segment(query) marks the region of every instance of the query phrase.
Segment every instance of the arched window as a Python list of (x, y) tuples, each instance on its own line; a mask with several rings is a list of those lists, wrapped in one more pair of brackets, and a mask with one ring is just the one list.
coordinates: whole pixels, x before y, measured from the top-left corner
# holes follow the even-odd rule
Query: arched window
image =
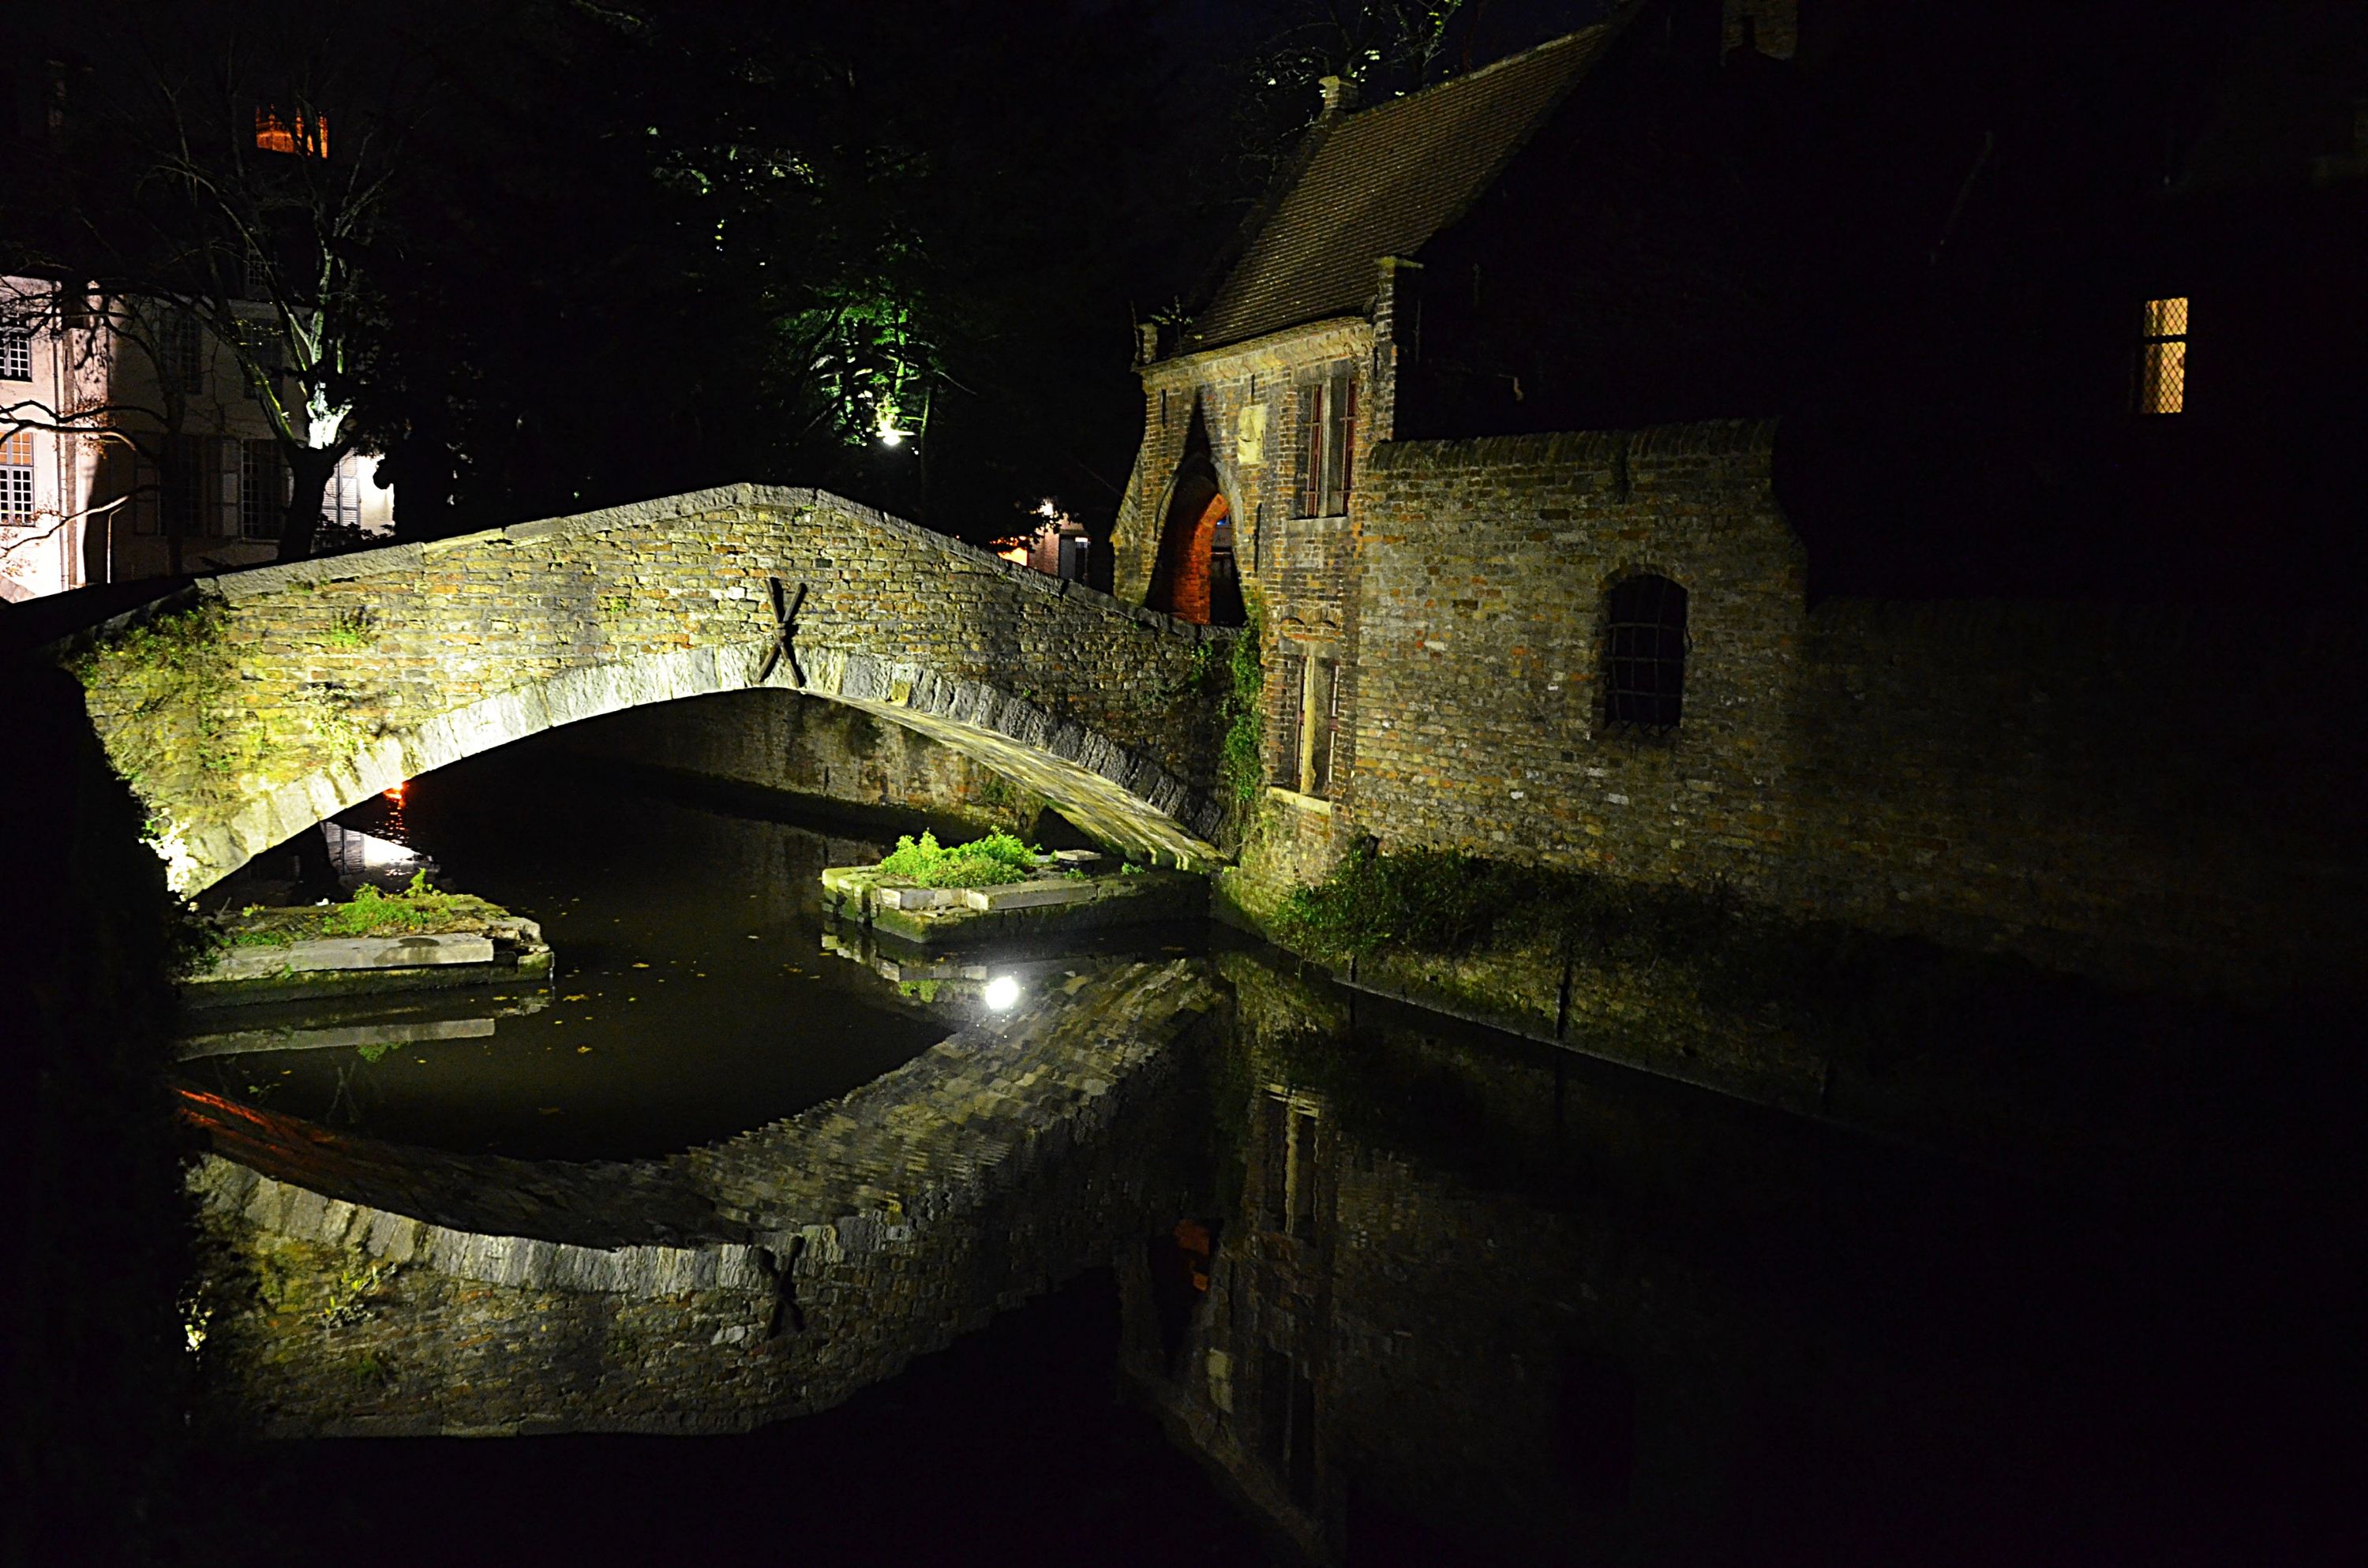
[(1647, 574), (1628, 578), (1613, 585), (1609, 594), (1606, 633), (1605, 715), (1609, 723), (1662, 730), (1676, 728), (1681, 717), (1687, 642), (1687, 590), (1666, 577)]

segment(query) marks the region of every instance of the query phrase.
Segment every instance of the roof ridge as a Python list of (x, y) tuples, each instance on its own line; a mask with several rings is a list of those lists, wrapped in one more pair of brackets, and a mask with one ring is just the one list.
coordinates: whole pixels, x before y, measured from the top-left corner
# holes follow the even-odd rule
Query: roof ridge
[(1483, 66), (1333, 118), (1338, 122), (1345, 122), (1411, 103), (1482, 78), (1616, 27), (1627, 19), (1624, 14), (1560, 35), (1494, 61)]

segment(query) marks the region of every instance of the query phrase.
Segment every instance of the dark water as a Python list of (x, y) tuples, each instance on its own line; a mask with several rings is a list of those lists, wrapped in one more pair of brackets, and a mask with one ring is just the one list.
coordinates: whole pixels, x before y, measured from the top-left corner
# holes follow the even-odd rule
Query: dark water
[(825, 866), (877, 859), (888, 845), (813, 825), (765, 820), (665, 799), (529, 753), (474, 759), (409, 783), (400, 802), (376, 801), (341, 818), (345, 824), (432, 855), (438, 885), (478, 894), (539, 922), (558, 957), (552, 983), (329, 1008), (316, 1004), (211, 1017), (199, 1027), (437, 1022), (473, 1031), (454, 1039), (369, 1042), (358, 1047), (258, 1051), (201, 1058), (183, 1069), (196, 1082), (295, 1115), (393, 1142), (533, 1158), (631, 1158), (664, 1153), (734, 1134), (840, 1095), (905, 1061), (947, 1033), (946, 1024), (898, 1005), (893, 987), (822, 950), (818, 875)]
[[(1892, 1146), (1338, 990), (1266, 949), (1218, 943), (1235, 1024), (1176, 1088), (1205, 1130), (1187, 1209), (1119, 1242), (1114, 1264), (832, 1412), (743, 1437), (290, 1444), (240, 1457), (227, 1488), (270, 1519), (318, 1517), (309, 1501), (350, 1492), (405, 1500), (335, 1538), (344, 1562), (608, 1562), (743, 1550), (827, 1562), (1536, 1563), (2279, 1563), (2352, 1561), (2361, 1467), (2358, 1192), (2260, 1190), (2215, 1199), (1987, 1170)], [(527, 771), (484, 768), (415, 790), (401, 830), (433, 846), (450, 881), (543, 918), (566, 966), (555, 1008), (347, 1091), (365, 1126), (549, 1148), (676, 1146), (848, 1087), (941, 1033), (861, 966), (820, 957), (807, 895), (829, 835), (632, 793), (598, 778), (542, 789)]]

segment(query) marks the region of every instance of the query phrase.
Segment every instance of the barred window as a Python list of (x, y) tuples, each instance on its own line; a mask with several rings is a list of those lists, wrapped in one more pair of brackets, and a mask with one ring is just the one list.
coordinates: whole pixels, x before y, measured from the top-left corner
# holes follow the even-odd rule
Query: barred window
[(2189, 327), (2189, 298), (2178, 297), (2146, 301), (2142, 310), (2135, 396), (2136, 412), (2145, 415), (2182, 413)]
[(0, 526), (23, 527), (31, 524), (33, 512), (33, 460), (31, 434), (21, 430), (0, 438)]
[(1606, 633), (1606, 719), (1611, 724), (1665, 730), (1676, 728), (1681, 718), (1685, 663), (1688, 648), (1686, 589), (1666, 577), (1645, 574), (1616, 584), (1609, 594)]
[(254, 439), (244, 442), (239, 492), (241, 537), (250, 540), (276, 540), (280, 537), (285, 511), (290, 496), (290, 479), (284, 458), (275, 439)]
[(22, 326), (0, 325), (0, 381), (29, 381), (32, 378), (31, 371), (30, 330)]
[(1298, 390), (1300, 451), (1299, 516), (1305, 517), (1332, 517), (1345, 514), (1349, 488), (1356, 403), (1355, 381), (1351, 363), (1342, 360), (1326, 368), (1318, 379), (1302, 384)]

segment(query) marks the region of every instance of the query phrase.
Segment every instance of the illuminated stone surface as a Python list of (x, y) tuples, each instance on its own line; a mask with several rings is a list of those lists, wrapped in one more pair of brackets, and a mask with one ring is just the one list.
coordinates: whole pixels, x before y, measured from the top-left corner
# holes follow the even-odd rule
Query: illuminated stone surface
[(190, 1176), (213, 1246), (208, 1349), (215, 1386), (253, 1426), (278, 1435), (734, 1430), (827, 1406), (1087, 1267), (1180, 1201), (1152, 1128), (1183, 1048), (1217, 1004), (1217, 989), (1201, 963), (1124, 966), (961, 1033), (851, 1094), (743, 1136), (669, 1159), (599, 1165), (472, 1156), (374, 1143), (191, 1092), (184, 1106), (214, 1140)]
[[(211, 612), (222, 635), (196, 653), (209, 677), (160, 702), (102, 657), (87, 693), (94, 725), (156, 815), (176, 887), (206, 887), (256, 853), (395, 783), (530, 734), (621, 709), (767, 685), (807, 692), (909, 727), (964, 752), (1052, 800), (1086, 833), (1165, 864), (1207, 867), (1220, 812), (1205, 793), (1213, 739), (1198, 687), (1204, 644), (1227, 635), (1147, 612), (818, 491), (736, 486), (420, 545), (407, 545), (207, 577), (160, 610)], [(768, 579), (803, 597), (793, 618), (793, 655), (764, 669), (779, 631)], [(112, 623), (97, 634), (103, 649), (127, 629)]]

